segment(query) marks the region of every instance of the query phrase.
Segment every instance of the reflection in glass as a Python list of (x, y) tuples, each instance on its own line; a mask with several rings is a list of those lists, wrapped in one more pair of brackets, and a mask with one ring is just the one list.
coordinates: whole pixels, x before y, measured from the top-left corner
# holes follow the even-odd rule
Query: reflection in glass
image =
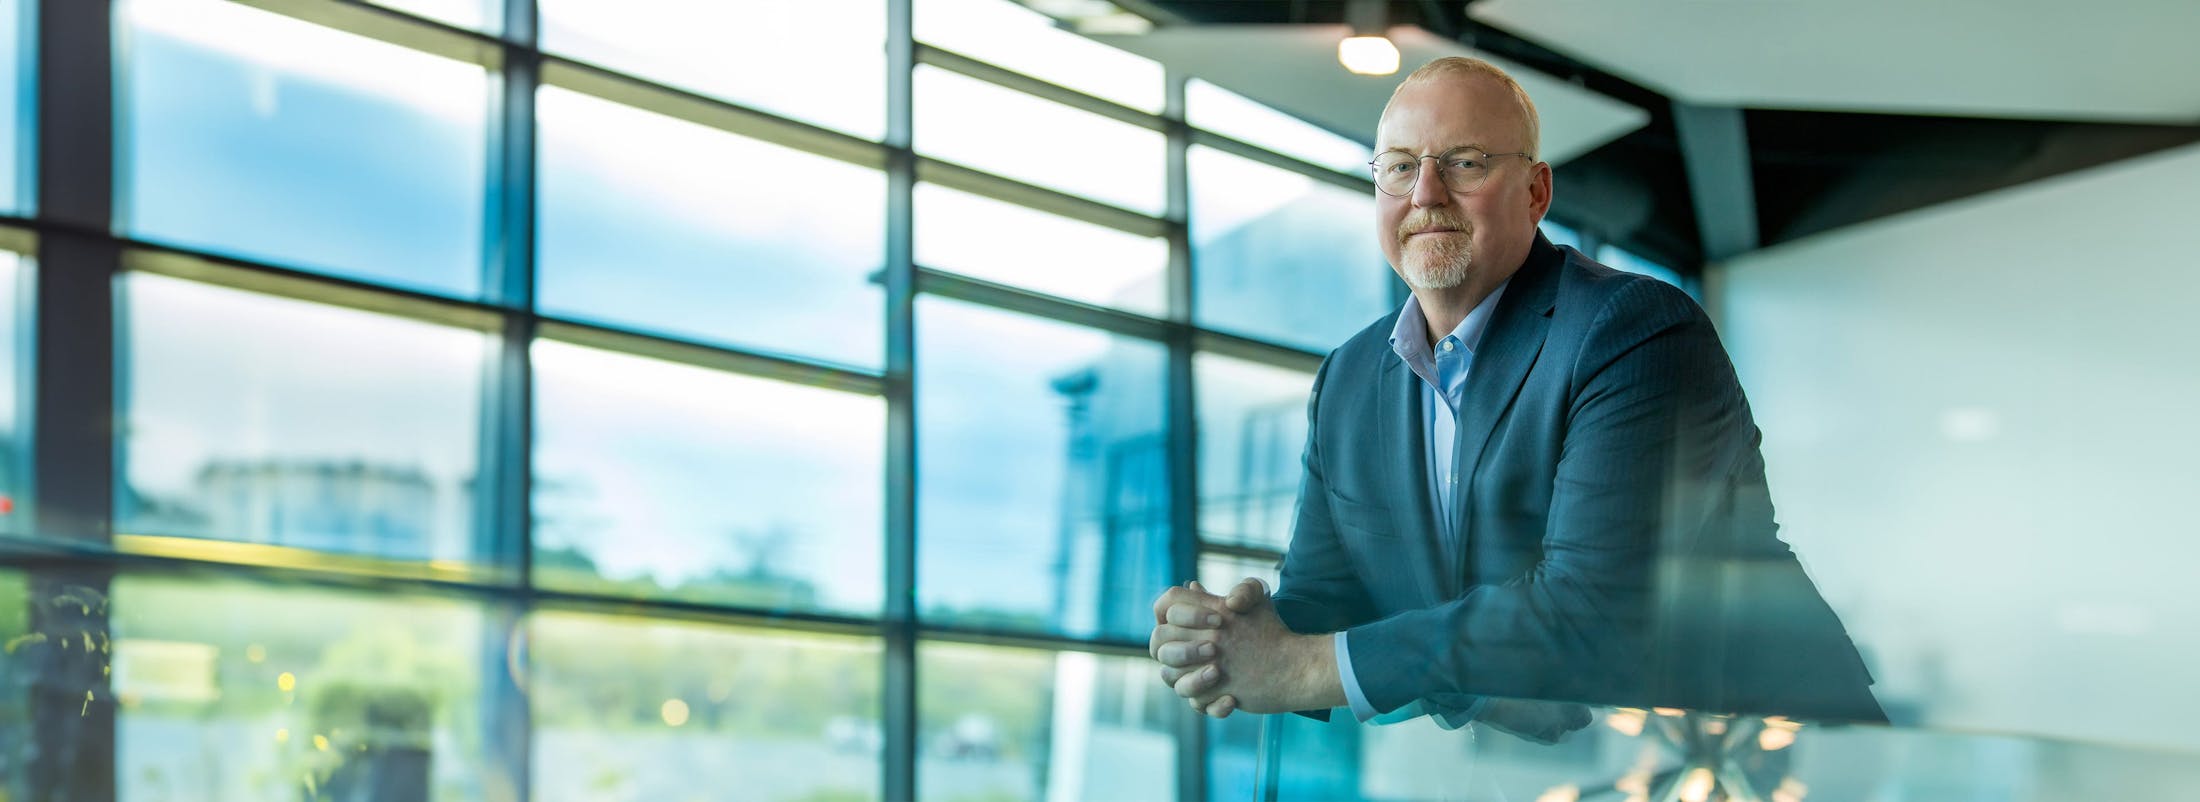
[(1163, 134), (927, 65), (918, 65), (914, 75), (914, 141), (921, 153), (994, 174), (1148, 214), (1160, 214), (1163, 210), (1166, 142)]
[(1678, 287), (1687, 288), (1680, 275), (1672, 269), (1617, 246), (1607, 245), (1597, 250), (1596, 261), (1619, 270), (1651, 276)]
[(123, 532), (239, 540), (406, 560), (468, 558), (478, 450), (479, 384), (490, 342), (480, 333), (134, 272), (123, 279), (121, 409), (125, 424), (120, 445), (123, 481), (117, 489), (117, 526)]
[(25, 98), (22, 88), (23, 54), (30, 49), (26, 45), (25, 6), (23, 0), (0, 0), (0, 213), (22, 214), (32, 193), (19, 166), (27, 160), (20, 137), (23, 126)]
[(501, 28), (499, 19), (502, 3), (497, 0), (368, 0), (375, 4), (467, 29), (494, 32)]
[(542, 42), (545, 50), (648, 79), (874, 140), (882, 137), (885, 119), (885, 4), (874, 0), (803, 0), (799, 2), (728, 2), (724, 0), (539, 0)]
[(30, 343), (29, 274), (22, 257), (12, 252), (0, 251), (0, 533), (23, 533), (29, 526), (26, 493), (31, 475), (31, 447), (28, 422), (23, 412), (28, 409), (32, 384), (29, 374), (32, 367), (27, 350)]
[(791, 610), (827, 610), (876, 615), (882, 599), (884, 399), (787, 384), (540, 340), (533, 347), (537, 409), (533, 520), (536, 583), (551, 588)]
[(1266, 546), (1281, 550), (1289, 541), (1303, 466), (1302, 461), (1307, 429), (1306, 408), (1313, 375), (1208, 353), (1194, 355), (1194, 375), (1197, 387), (1200, 536), (1204, 541)]
[(1071, 299), (1156, 316), (1165, 312), (1168, 248), (1166, 239), (1142, 236), (1066, 218), (932, 184), (918, 184), (915, 196), (915, 256), (920, 265)]
[(124, 577), (113, 583), (111, 681), (116, 701), (116, 797), (129, 802), (182, 799), (288, 802), (303, 799), (483, 799), (482, 776), (488, 754), (480, 731), (483, 622), (477, 608), (448, 600), (151, 577)]
[(917, 305), (919, 474), (918, 599), (925, 615), (959, 623), (1144, 639), (1151, 627), (1151, 600), (1168, 585), (1168, 493), (1163, 416), (1165, 355), (1160, 345), (925, 296)]
[(550, 313), (640, 327), (677, 336), (736, 343), (856, 365), (877, 365), (883, 346), (883, 302), (875, 276), (883, 258), (885, 180), (882, 173), (547, 86), (539, 92), (539, 216), (540, 304)]
[(1367, 176), (1370, 147), (1202, 80), (1192, 79), (1186, 85), (1186, 120), (1192, 125), (1289, 156), (1358, 177)]
[(121, 176), (118, 206), (127, 232), (141, 237), (420, 289), (469, 296), (479, 292), (484, 230), (489, 76), (480, 68), (220, 0), (128, 0), (118, 9), (127, 28), (126, 59), (118, 66)]
[(921, 42), (1147, 112), (1160, 113), (1164, 99), (1164, 69), (1158, 62), (1102, 44), (1058, 28), (1050, 17), (1009, 0), (916, 0), (914, 7), (915, 37)]
[(1189, 154), (1196, 323), (1326, 353), (1389, 311), (1393, 273), (1385, 266), (1377, 243), (1373, 190), (1355, 192), (1209, 148), (1194, 145)]
[(918, 797), (933, 802), (1063, 799), (1134, 802), (1159, 802), (1175, 798), (1176, 742), (1172, 734), (1175, 716), (1189, 711), (1156, 677), (1151, 659), (1101, 656), (1077, 652), (1049, 652), (924, 643), (918, 646)]
[(533, 789), (544, 801), (739, 799), (766, 802), (855, 802), (878, 799), (882, 740), (878, 643), (874, 641), (570, 613), (538, 613), (530, 619), (532, 663), (529, 686), (533, 726)]

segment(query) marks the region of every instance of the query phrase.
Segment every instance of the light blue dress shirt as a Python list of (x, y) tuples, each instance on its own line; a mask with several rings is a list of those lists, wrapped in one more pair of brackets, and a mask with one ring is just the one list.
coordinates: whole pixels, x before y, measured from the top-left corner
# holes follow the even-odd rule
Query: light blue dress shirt
[[(1428, 325), (1417, 298), (1408, 297), (1389, 340), (1393, 351), (1421, 380), (1428, 471), (1444, 553), (1455, 553), (1458, 548), (1454, 504), (1458, 482), (1455, 448), (1457, 417), (1468, 373), (1495, 308), (1509, 282), (1492, 292), (1432, 349), (1427, 340)], [(1415, 702), (1388, 714), (1380, 714), (1368, 702), (1353, 672), (1346, 632), (1340, 631), (1334, 637), (1335, 656), (1345, 694), (1356, 717), (1362, 722), (1393, 723), (1432, 713), (1446, 729), (1456, 729), (1472, 721), (1480, 706), (1464, 711), (1432, 711)]]

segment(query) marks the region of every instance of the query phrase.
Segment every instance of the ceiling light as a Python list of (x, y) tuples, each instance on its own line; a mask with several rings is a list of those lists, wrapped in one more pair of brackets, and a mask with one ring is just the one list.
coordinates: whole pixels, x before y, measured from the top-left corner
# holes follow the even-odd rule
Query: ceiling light
[(1351, 35), (1340, 42), (1338, 50), (1339, 61), (1350, 72), (1363, 75), (1382, 76), (1397, 73), (1400, 63), (1400, 55), (1395, 45), (1384, 36), (1387, 26), (1387, 4), (1382, 0), (1352, 0), (1344, 10), (1347, 25), (1351, 28)]
[(1383, 36), (1355, 36), (1342, 39), (1338, 48), (1338, 60), (1350, 72), (1361, 75), (1380, 76), (1395, 74), (1400, 67), (1400, 54), (1394, 44)]

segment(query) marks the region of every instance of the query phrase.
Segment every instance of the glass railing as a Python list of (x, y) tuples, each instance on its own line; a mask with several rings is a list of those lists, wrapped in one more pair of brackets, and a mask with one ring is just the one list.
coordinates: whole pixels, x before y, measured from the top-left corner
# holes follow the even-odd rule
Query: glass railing
[(1216, 761), (1211, 798), (1287, 802), (1301, 800), (1575, 802), (1588, 799), (1621, 802), (1781, 802), (1865, 800), (1955, 802), (2046, 802), (2050, 800), (2183, 800), (2200, 795), (2200, 753), (2159, 746), (2044, 736), (1708, 713), (1668, 708), (1596, 707), (1520, 700), (1495, 700), (1517, 728), (1486, 720), (1448, 731), (1427, 716), (1395, 724), (1359, 724), (1346, 715), (1326, 723), (1292, 715), (1257, 717), (1258, 759), (1250, 764)]

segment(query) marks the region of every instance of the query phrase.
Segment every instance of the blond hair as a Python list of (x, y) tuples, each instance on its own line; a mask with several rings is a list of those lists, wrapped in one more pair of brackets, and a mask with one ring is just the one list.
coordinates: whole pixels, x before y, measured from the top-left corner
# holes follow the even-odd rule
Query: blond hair
[(1485, 60), (1461, 56), (1450, 56), (1432, 60), (1411, 73), (1399, 84), (1385, 108), (1386, 116), (1391, 102), (1395, 103), (1398, 94), (1408, 87), (1445, 77), (1481, 75), (1496, 81), (1509, 90), (1518, 103), (1522, 113), (1529, 157), (1535, 159), (1540, 150), (1540, 126), (1538, 111), (1525, 89), (1505, 70)]

